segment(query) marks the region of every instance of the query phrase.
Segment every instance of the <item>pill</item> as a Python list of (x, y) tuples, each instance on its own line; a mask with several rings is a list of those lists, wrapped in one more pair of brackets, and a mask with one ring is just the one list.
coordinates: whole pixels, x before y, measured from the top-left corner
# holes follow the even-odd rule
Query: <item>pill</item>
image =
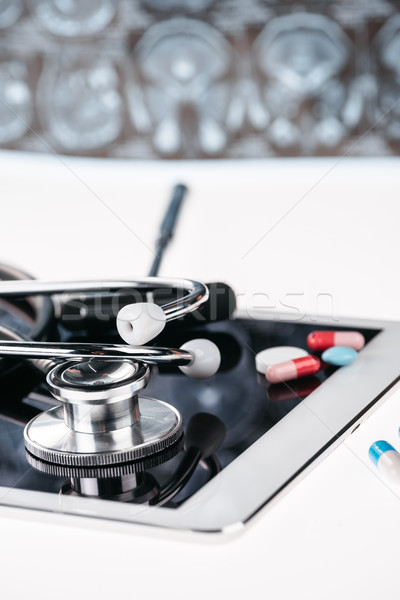
[(312, 331), (307, 338), (307, 344), (312, 351), (322, 351), (334, 346), (346, 346), (358, 351), (364, 347), (365, 343), (365, 339), (363, 335), (356, 331)]
[(280, 346), (276, 347), (271, 347), (257, 353), (255, 358), (256, 370), (263, 375), (265, 375), (267, 368), (271, 365), (303, 357), (308, 356), (308, 352), (302, 348), (289, 346)]
[(327, 363), (332, 365), (339, 366), (344, 366), (349, 364), (354, 361), (358, 354), (357, 351), (352, 348), (347, 347), (343, 346), (334, 346), (322, 352), (322, 360)]
[(394, 447), (384, 440), (373, 442), (369, 450), (369, 457), (386, 479), (395, 484), (400, 484), (400, 454), (396, 451)]
[(272, 365), (267, 368), (265, 376), (270, 383), (278, 383), (314, 374), (320, 369), (320, 362), (318, 358), (308, 355), (308, 356)]

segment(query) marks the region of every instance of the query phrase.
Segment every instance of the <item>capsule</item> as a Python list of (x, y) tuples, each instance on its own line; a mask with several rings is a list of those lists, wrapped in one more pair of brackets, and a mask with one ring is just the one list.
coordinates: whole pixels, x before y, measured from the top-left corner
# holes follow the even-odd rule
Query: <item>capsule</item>
[(320, 368), (320, 360), (316, 357), (309, 355), (308, 356), (272, 365), (267, 368), (265, 376), (270, 383), (278, 383), (295, 379), (315, 374)]
[(314, 331), (309, 334), (307, 338), (307, 344), (312, 351), (322, 351), (334, 346), (344, 346), (352, 348), (357, 351), (361, 350), (365, 344), (365, 338), (360, 332), (354, 331)]
[(369, 450), (369, 456), (371, 460), (387, 480), (394, 484), (400, 484), (400, 454), (396, 451), (394, 447), (384, 440), (373, 442)]

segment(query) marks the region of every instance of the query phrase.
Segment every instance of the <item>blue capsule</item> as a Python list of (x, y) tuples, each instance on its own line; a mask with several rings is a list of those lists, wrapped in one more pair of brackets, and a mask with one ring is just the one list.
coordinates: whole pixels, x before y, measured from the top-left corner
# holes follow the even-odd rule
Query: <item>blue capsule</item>
[(344, 366), (349, 364), (354, 361), (358, 354), (357, 351), (352, 348), (344, 346), (335, 346), (325, 350), (322, 354), (322, 360), (327, 363), (337, 366)]

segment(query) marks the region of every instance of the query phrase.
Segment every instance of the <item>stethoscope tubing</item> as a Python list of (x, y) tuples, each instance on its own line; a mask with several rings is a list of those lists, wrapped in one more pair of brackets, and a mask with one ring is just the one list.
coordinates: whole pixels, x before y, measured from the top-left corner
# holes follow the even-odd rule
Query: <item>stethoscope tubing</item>
[(186, 290), (186, 294), (180, 298), (167, 302), (161, 306), (166, 316), (167, 322), (176, 319), (196, 310), (207, 300), (209, 295), (208, 288), (203, 284), (194, 280), (173, 278), (148, 277), (137, 280), (69, 281), (52, 282), (33, 280), (0, 281), (0, 298), (18, 298), (27, 296), (103, 292), (108, 292), (138, 289), (150, 292), (160, 288)]
[(127, 359), (150, 364), (173, 364), (177, 366), (189, 365), (193, 360), (193, 354), (189, 351), (178, 349), (159, 347), (139, 346), (135, 347), (126, 345), (112, 344), (107, 345), (90, 343), (60, 342), (9, 341), (0, 341), (0, 357), (10, 356), (31, 359), (39, 359), (43, 358), (68, 360), (103, 359)]

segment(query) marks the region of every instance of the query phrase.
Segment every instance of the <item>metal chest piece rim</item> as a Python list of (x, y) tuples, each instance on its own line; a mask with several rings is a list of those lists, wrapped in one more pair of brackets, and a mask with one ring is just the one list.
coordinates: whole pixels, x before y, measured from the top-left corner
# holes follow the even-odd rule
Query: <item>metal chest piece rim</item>
[(24, 431), (26, 450), (36, 458), (53, 464), (76, 467), (98, 467), (140, 460), (166, 450), (178, 441), (182, 433), (182, 417), (176, 409), (163, 401), (146, 397), (138, 397), (139, 392), (144, 389), (150, 379), (150, 369), (146, 364), (123, 359), (95, 359), (65, 362), (54, 367), (47, 376), (47, 382), (53, 395), (61, 404), (37, 416), (29, 422)]

